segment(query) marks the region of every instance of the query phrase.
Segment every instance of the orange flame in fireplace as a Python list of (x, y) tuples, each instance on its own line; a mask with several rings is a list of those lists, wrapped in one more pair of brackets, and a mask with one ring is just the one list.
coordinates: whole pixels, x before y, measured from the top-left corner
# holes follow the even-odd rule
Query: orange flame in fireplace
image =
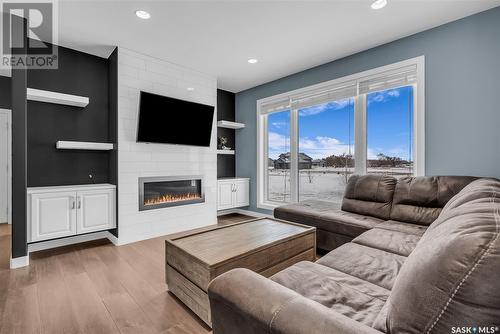
[(189, 194), (175, 195), (163, 195), (153, 198), (145, 200), (145, 205), (155, 205), (164, 203), (168, 203), (182, 201), (197, 199), (201, 199), (201, 197), (199, 194), (187, 193)]

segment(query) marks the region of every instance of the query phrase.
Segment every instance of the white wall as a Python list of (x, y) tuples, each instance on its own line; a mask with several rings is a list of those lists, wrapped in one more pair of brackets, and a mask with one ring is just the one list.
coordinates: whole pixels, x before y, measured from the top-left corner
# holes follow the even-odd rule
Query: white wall
[[(118, 140), (118, 155), (119, 163), (118, 192), (119, 244), (131, 242), (191, 229), (216, 223), (216, 181), (217, 167), (216, 144), (216, 115), (213, 124), (211, 144), (209, 148), (172, 145), (136, 143), (136, 134), (139, 96), (140, 90), (167, 96), (216, 106), (216, 78), (202, 73), (132, 51), (120, 48), (118, 52), (119, 65), (118, 72), (118, 93), (119, 97), (118, 108), (119, 127)], [(203, 175), (205, 180), (205, 203), (180, 206), (139, 212), (138, 207), (138, 178), (152, 176), (181, 176), (183, 175)], [(187, 87), (192, 87), (195, 91), (188, 91)], [(179, 126), (189, 126), (189, 124), (179, 124)]]

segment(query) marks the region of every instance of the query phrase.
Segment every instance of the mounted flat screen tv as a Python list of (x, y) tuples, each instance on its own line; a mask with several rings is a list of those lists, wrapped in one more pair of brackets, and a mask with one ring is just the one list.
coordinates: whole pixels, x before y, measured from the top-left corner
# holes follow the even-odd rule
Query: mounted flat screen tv
[(140, 99), (138, 123), (137, 142), (172, 144), (199, 146), (210, 146), (214, 110), (213, 106), (190, 102), (145, 92), (141, 92)]

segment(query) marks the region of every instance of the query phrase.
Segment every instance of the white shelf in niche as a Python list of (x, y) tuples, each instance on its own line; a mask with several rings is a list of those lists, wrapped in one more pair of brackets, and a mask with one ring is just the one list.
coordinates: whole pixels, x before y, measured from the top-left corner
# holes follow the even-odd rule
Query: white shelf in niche
[(233, 150), (217, 150), (217, 154), (230, 155), (235, 155), (235, 151)]
[(31, 101), (35, 101), (49, 103), (59, 104), (78, 107), (86, 107), (89, 103), (89, 98), (87, 97), (80, 96), (61, 93), (49, 91), (30, 88), (27, 88), (27, 99)]
[(58, 149), (77, 150), (111, 150), (114, 148), (114, 144), (110, 143), (89, 142), (69, 141), (57, 141), (56, 144), (56, 148)]
[(217, 122), (217, 126), (223, 128), (236, 129), (240, 129), (245, 127), (245, 124), (236, 122), (222, 120)]

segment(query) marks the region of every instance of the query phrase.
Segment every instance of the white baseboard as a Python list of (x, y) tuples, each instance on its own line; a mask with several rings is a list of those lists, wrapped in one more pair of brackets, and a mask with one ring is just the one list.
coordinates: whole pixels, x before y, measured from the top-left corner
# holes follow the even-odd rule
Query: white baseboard
[(223, 210), (217, 211), (217, 216), (227, 215), (230, 214), (237, 213), (237, 209), (225, 209), (227, 210)]
[(247, 210), (236, 208), (235, 209), (231, 209), (223, 210), (217, 212), (217, 216), (220, 216), (230, 214), (236, 214), (234, 213), (241, 214), (256, 217), (269, 218), (273, 218), (273, 215)]
[(237, 209), (236, 208), (235, 213), (237, 213), (250, 216), (262, 218), (273, 218), (273, 215), (267, 214), (262, 213), (248, 210), (241, 209)]
[(123, 244), (121, 243), (120, 243), (119, 239), (110, 232), (108, 231), (106, 232), (107, 234), (106, 238), (110, 241), (116, 246), (119, 246)]
[(29, 255), (26, 256), (14, 258), (10, 258), (10, 269), (14, 269), (24, 267), (29, 265)]
[(248, 210), (241, 209), (237, 209), (236, 212), (237, 213), (245, 215), (253, 216), (254, 217), (269, 218), (273, 218), (273, 215), (267, 214), (262, 213)]
[(103, 239), (108, 239), (114, 243), (109, 237), (111, 234), (107, 231), (100, 231), (102, 232), (89, 233), (89, 234), (73, 236), (59, 239), (53, 240), (44, 241), (31, 244), (28, 245), (28, 253), (54, 248), (75, 244), (94, 240)]

